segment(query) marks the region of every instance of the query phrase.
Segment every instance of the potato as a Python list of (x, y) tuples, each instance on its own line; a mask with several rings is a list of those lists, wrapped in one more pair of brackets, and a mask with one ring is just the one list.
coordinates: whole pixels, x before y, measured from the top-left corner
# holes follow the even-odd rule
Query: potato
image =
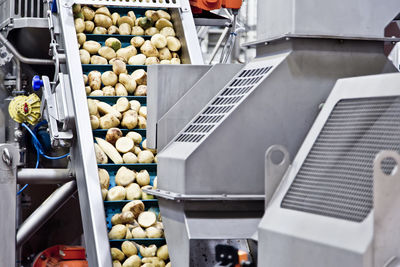
[(105, 201), (108, 193), (108, 190), (106, 189), (101, 189), (102, 199), (104, 201)]
[(117, 83), (115, 86), (115, 94), (118, 96), (128, 96), (128, 93), (126, 89), (121, 83)]
[(126, 197), (126, 189), (122, 186), (115, 186), (108, 190), (107, 199), (109, 201), (115, 201), (124, 200)]
[(100, 48), (101, 48), (101, 44), (95, 41), (90, 40), (83, 43), (83, 49), (84, 49), (90, 53), (92, 55), (97, 54)]
[(142, 199), (145, 200), (155, 199), (154, 198), (154, 196), (145, 192), (146, 191), (143, 191), (145, 189), (149, 190), (153, 189), (153, 187), (149, 185), (145, 186), (144, 186), (140, 189), (142, 189)]
[(158, 58), (156, 57), (148, 57), (147, 59), (146, 57), (145, 65), (150, 65), (159, 64), (160, 62)]
[(130, 11), (126, 14), (131, 18), (132, 18), (133, 21), (136, 21), (136, 16), (134, 12), (132, 11)]
[(138, 122), (137, 122), (140, 130), (141, 129), (146, 129), (147, 127), (147, 122), (145, 118), (141, 116), (138, 116)]
[[(136, 175), (135, 171), (129, 169), (123, 166), (119, 168), (116, 174), (115, 179), (116, 184), (122, 186), (126, 186), (134, 182), (136, 177)], [(121, 138), (125, 138), (126, 137), (122, 137), (117, 140), (121, 140)], [(118, 144), (118, 141), (117, 142)]]
[(112, 21), (110, 17), (106, 15), (102, 14), (96, 14), (94, 18), (94, 22), (96, 26), (101, 27), (108, 28), (112, 25)]
[(122, 114), (108, 104), (104, 102), (98, 102), (97, 105), (98, 109), (101, 114), (111, 114), (118, 118), (118, 119), (122, 118)]
[(123, 73), (122, 72), (119, 76), (119, 82), (124, 85), (124, 86), (130, 95), (134, 93), (137, 86), (136, 82), (131, 75)]
[(159, 53), (157, 49), (153, 46), (150, 40), (146, 40), (143, 45), (142, 45), (140, 49), (143, 54), (148, 57), (158, 57)]
[(169, 13), (163, 10), (157, 10), (157, 15), (158, 13), (159, 18), (163, 18), (167, 20), (171, 20), (171, 17)]
[(178, 58), (172, 58), (171, 60), (171, 64), (181, 64), (181, 60)]
[(132, 239), (133, 238), (130, 230), (127, 230), (127, 232), (125, 238), (126, 239)]
[(108, 63), (107, 59), (104, 58), (100, 56), (94, 55), (91, 58), (91, 59), (90, 63), (94, 65), (104, 65), (108, 64)]
[(136, 180), (137, 184), (141, 186), (145, 186), (150, 184), (150, 176), (147, 170), (142, 170), (136, 174)]
[(140, 254), (144, 257), (154, 257), (156, 255), (157, 249), (156, 245), (153, 244), (148, 247), (142, 246), (142, 244), (139, 248)]
[(159, 229), (155, 227), (151, 226), (151, 227), (146, 228), (145, 232), (147, 237), (150, 238), (162, 238), (163, 234), (163, 232)]
[(113, 215), (111, 219), (111, 221), (112, 225), (125, 224), (133, 223), (135, 220), (134, 214), (130, 211), (127, 211), (125, 212)]
[(123, 159), (124, 163), (129, 164), (134, 164), (138, 162), (137, 156), (133, 153), (132, 152), (128, 152), (123, 155)]
[(126, 65), (122, 60), (118, 60), (118, 59), (112, 62), (113, 71), (116, 75), (120, 75), (122, 73), (127, 73)]
[(171, 267), (171, 262), (168, 262), (165, 267)]
[(142, 143), (142, 147), (144, 150), (148, 150), (152, 152), (154, 154), (158, 153), (157, 152), (157, 151), (156, 149), (152, 149), (148, 147), (147, 146), (147, 139), (145, 139)]
[(112, 114), (107, 114), (103, 116), (99, 119), (99, 124), (101, 129), (109, 129), (117, 126), (121, 123), (120, 122), (117, 117)]
[(118, 21), (120, 18), (120, 17), (119, 13), (115, 12), (111, 15), (111, 17), (113, 25), (117, 25)]
[(95, 138), (96, 142), (98, 143), (100, 147), (109, 158), (116, 164), (122, 164), (123, 162), (121, 155), (118, 152), (113, 145), (106, 141), (106, 140), (96, 137)]
[(151, 27), (145, 30), (145, 35), (152, 36), (159, 33), (159, 30), (158, 29), (154, 27)]
[(113, 48), (106, 46), (102, 47), (101, 47), (98, 52), (99, 55), (107, 59), (108, 60), (110, 60), (117, 57), (116, 53)]
[(80, 49), (79, 51), (81, 64), (89, 64), (91, 59), (90, 54), (87, 50), (83, 49)]
[(119, 262), (121, 261), (115, 260), (113, 262), (113, 266), (111, 267), (122, 267), (121, 263)]
[(130, 109), (130, 105), (129, 101), (126, 97), (122, 97), (118, 99), (116, 103), (116, 109), (120, 112), (122, 113)]
[(140, 267), (165, 267), (165, 262), (157, 257), (145, 257), (142, 259), (142, 263), (145, 263)]
[(172, 55), (169, 49), (165, 47), (160, 50), (159, 51), (159, 56), (160, 60), (170, 60), (172, 59)]
[(108, 30), (106, 28), (102, 27), (95, 27), (92, 33), (95, 34), (107, 34), (108, 32)]
[(167, 39), (167, 46), (169, 50), (175, 52), (180, 50), (181, 48), (181, 43), (177, 38), (172, 36), (169, 36), (165, 39)]
[(100, 147), (99, 145), (95, 143), (94, 145), (96, 158), (97, 164), (107, 164), (108, 162), (108, 158), (104, 152)]
[(122, 131), (118, 128), (111, 128), (107, 131), (106, 135), (105, 140), (110, 143), (110, 144), (115, 145), (116, 141), (123, 136), (123, 135)]
[(126, 136), (127, 137), (131, 138), (134, 141), (135, 145), (139, 145), (142, 141), (142, 137), (139, 133), (135, 132), (128, 132)]
[(85, 20), (91, 21), (91, 19), (92, 21), (95, 15), (95, 12), (89, 7), (87, 6), (83, 6), (81, 10), (81, 11), (84, 16)]
[(157, 33), (151, 37), (151, 44), (156, 47), (156, 48), (161, 49), (167, 46), (167, 39), (164, 35)]
[(95, 12), (95, 14), (101, 14), (105, 15), (109, 17), (111, 16), (111, 14), (108, 8), (103, 6), (103, 7), (98, 8)]
[(133, 152), (136, 156), (137, 155), (142, 151), (140, 147), (139, 146), (135, 146), (133, 150)]
[(126, 234), (127, 228), (125, 225), (120, 224), (112, 227), (112, 228), (108, 234), (109, 239), (122, 239), (124, 238)]
[(146, 96), (147, 94), (147, 86), (145, 85), (139, 85), (134, 92), (134, 95), (137, 96)]
[(79, 4), (74, 4), (73, 7), (73, 14), (75, 14), (81, 12), (81, 5)]
[(74, 21), (76, 33), (83, 33), (85, 30), (85, 24), (84, 20), (80, 18), (76, 18)]
[(111, 35), (115, 34), (119, 34), (119, 28), (113, 25), (109, 27), (107, 31), (107, 34)]
[(170, 53), (172, 54), (172, 58), (178, 58), (179, 59), (180, 58), (178, 53), (174, 52)]
[(137, 249), (133, 242), (128, 241), (124, 241), (121, 246), (122, 251), (126, 256), (127, 257), (134, 256), (132, 255), (137, 255)]
[(100, 168), (98, 170), (99, 179), (101, 187), (101, 188), (108, 189), (109, 187), (110, 177), (107, 171), (107, 170)]
[(154, 160), (154, 156), (152, 152), (148, 150), (143, 150), (145, 151), (141, 151), (138, 155), (138, 159), (139, 163), (152, 163)]
[(160, 64), (171, 64), (171, 61), (169, 60), (162, 60), (161, 59)]
[[(140, 226), (146, 228), (151, 226), (156, 223), (156, 215), (154, 212), (150, 211), (145, 211), (141, 213), (140, 213), (138, 217), (138, 222)], [(143, 256), (145, 256), (144, 254)]]
[(160, 258), (160, 259), (165, 261), (169, 259), (169, 256), (168, 249), (167, 245), (162, 245), (164, 246), (159, 247), (157, 251), (157, 257)]
[(142, 195), (142, 191), (139, 185), (135, 183), (132, 183), (126, 187), (126, 199), (128, 200), (132, 200), (141, 199)]
[(92, 33), (95, 27), (94, 23), (91, 21), (85, 21), (85, 32), (90, 33)]
[(132, 150), (134, 146), (134, 143), (130, 138), (126, 137), (122, 137), (118, 139), (115, 145), (117, 150), (121, 153), (126, 153)]
[(155, 22), (159, 19), (160, 19), (160, 17), (158, 13), (154, 10), (148, 10), (145, 12), (145, 16)]
[(77, 39), (79, 46), (80, 46), (84, 45), (82, 44), (86, 42), (86, 35), (83, 33), (78, 33), (77, 35)]
[(160, 34), (164, 35), (166, 37), (171, 36), (175, 37), (176, 35), (176, 34), (173, 28), (171, 27), (164, 27), (164, 28), (160, 30)]
[(135, 100), (131, 100), (130, 103), (131, 110), (137, 111), (135, 112), (138, 113), (140, 109), (141, 105), (139, 101)]
[(121, 124), (121, 126), (126, 128), (129, 129), (133, 129), (137, 126), (138, 120), (138, 116), (136, 112), (132, 110), (128, 110), (130, 111), (125, 112), (122, 119)]
[(162, 222), (155, 222), (157, 223), (153, 226), (161, 230), (164, 230), (164, 227)]
[(122, 266), (123, 267), (140, 267), (141, 265), (141, 260), (139, 256), (135, 255), (134, 255), (132, 256), (131, 256), (127, 259), (125, 261)]
[[(157, 154), (154, 159), (154, 163), (158, 163)], [(156, 189), (156, 188), (155, 187), (155, 189)]]
[(98, 112), (97, 104), (95, 100), (91, 99), (87, 99), (88, 107), (90, 116), (91, 115), (96, 115)]
[(130, 65), (144, 65), (146, 61), (146, 56), (142, 54), (138, 54), (138, 55), (133, 56), (129, 58), (128, 63)]
[(112, 259), (115, 260), (121, 261), (125, 259), (125, 256), (123, 252), (117, 248), (111, 248), (111, 251)]
[(133, 71), (131, 75), (138, 85), (143, 85), (147, 84), (147, 72), (143, 69), (138, 69), (134, 71)]
[(133, 26), (131, 32), (132, 35), (144, 35), (144, 29), (142, 27), (138, 26)]
[[(106, 86), (115, 86), (118, 81), (118, 76), (112, 71), (106, 71), (101, 75), (101, 79), (102, 83)], [(111, 47), (110, 49), (112, 50)]]
[(155, 27), (159, 30), (160, 30), (165, 27), (173, 27), (173, 24), (168, 20), (164, 18), (159, 19), (155, 24)]
[(91, 96), (103, 96), (103, 91), (99, 90), (95, 90), (93, 91), (88, 95)]
[(138, 200), (132, 200), (123, 207), (122, 212), (129, 211), (131, 211), (135, 216), (135, 218), (138, 218), (139, 214), (143, 212), (145, 208), (145, 207), (142, 201)]
[(119, 49), (117, 52), (117, 56), (120, 57), (124, 58), (127, 62), (128, 61), (130, 57), (135, 56), (137, 53), (137, 51), (135, 47), (131, 45), (130, 46), (123, 48)]
[(90, 120), (92, 129), (94, 130), (99, 128), (99, 119), (94, 115), (90, 115)]
[(128, 23), (124, 23), (120, 25), (118, 29), (121, 36), (122, 35), (130, 35), (131, 33), (131, 27)]
[(115, 96), (115, 91), (114, 87), (110, 86), (105, 86), (104, 88), (103, 86), (102, 92), (103, 90), (103, 95), (106, 96)]
[(133, 27), (135, 23), (134, 24), (134, 20), (129, 16), (122, 16), (124, 17), (120, 17), (117, 22), (118, 27), (119, 26), (123, 24), (127, 24), (131, 27)]
[(131, 45), (132, 45), (136, 48), (139, 48), (144, 44), (145, 40), (143, 37), (139, 36), (137, 36), (133, 37), (130, 41)]
[(105, 46), (112, 48), (115, 51), (119, 50), (121, 48), (121, 44), (120, 40), (116, 39), (118, 38), (110, 37), (111, 38), (107, 38), (105, 42)]

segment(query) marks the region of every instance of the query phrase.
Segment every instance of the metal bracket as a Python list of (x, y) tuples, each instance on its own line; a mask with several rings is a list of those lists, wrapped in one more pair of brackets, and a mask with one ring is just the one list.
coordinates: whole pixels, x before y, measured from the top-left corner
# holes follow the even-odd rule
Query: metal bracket
[(50, 81), (47, 76), (42, 76), (44, 87), (43, 85), (42, 108), (42, 115), (48, 120), (50, 138), (53, 147), (59, 146), (66, 147), (70, 146), (74, 135), (70, 129), (74, 119), (72, 106), (72, 98), (66, 89), (69, 85), (69, 79), (63, 74), (59, 74), (59, 82), (53, 93), (52, 91)]
[(174, 192), (167, 191), (159, 189), (141, 189), (146, 193), (165, 199), (169, 200), (180, 201), (264, 201), (264, 195), (236, 195), (232, 194), (214, 195), (194, 195), (182, 194)]
[[(265, 208), (268, 204), (290, 165), (290, 155), (288, 151), (284, 146), (278, 145), (273, 145), (267, 149), (265, 156)], [(274, 156), (275, 153), (282, 154), (277, 156), (282, 158), (277, 160), (280, 162), (276, 162)]]
[(0, 45), (0, 66), (3, 66), (9, 62), (10, 62), (13, 56), (7, 49), (6, 47), (1, 44)]

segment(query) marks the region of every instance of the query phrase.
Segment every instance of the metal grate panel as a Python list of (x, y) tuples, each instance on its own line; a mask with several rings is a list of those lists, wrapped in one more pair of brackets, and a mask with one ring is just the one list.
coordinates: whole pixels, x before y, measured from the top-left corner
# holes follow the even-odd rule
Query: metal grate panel
[(101, 5), (123, 6), (132, 7), (140, 7), (161, 8), (180, 8), (181, 6), (181, 0), (76, 0), (73, 2), (79, 4), (83, 4), (94, 5), (92, 4)]
[[(294, 180), (281, 203), (280, 207), (357, 222), (363, 221), (370, 212), (373, 206), (373, 164), (376, 154), (383, 150), (389, 150), (400, 151), (400, 97), (387, 97), (383, 98), (375, 98), (343, 100), (337, 103)], [(390, 172), (393, 167), (393, 162), (387, 161), (382, 165), (384, 173)]]
[(47, 8), (43, 0), (14, 0), (13, 3), (13, 17), (28, 18), (43, 18), (46, 16), (46, 12)]
[(227, 87), (220, 91), (220, 92), (203, 110), (185, 129), (177, 138), (174, 142), (192, 142), (196, 143), (201, 141), (205, 135), (213, 130), (217, 124), (221, 122), (233, 109), (243, 99), (266, 77), (266, 75), (272, 67), (255, 68), (242, 70), (229, 84)]

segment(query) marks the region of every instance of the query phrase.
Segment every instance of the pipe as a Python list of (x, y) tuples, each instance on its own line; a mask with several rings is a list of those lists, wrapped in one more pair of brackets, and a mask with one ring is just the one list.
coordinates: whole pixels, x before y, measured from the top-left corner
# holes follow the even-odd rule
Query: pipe
[(75, 179), (74, 174), (68, 169), (43, 169), (45, 168), (37, 169), (33, 169), (25, 168), (17, 170), (17, 182), (20, 184), (53, 184), (66, 183), (71, 181)]
[(77, 190), (76, 181), (70, 181), (62, 186), (56, 190), (34, 211), (24, 222), (19, 228), (16, 237), (16, 248), (18, 249), (36, 233), (56, 212), (60, 208), (67, 202)]
[(0, 43), (2, 43), (18, 60), (23, 63), (33, 65), (54, 65), (54, 61), (52, 60), (44, 59), (40, 59), (28, 58), (20, 54), (16, 49), (7, 39), (7, 38), (0, 34)]
[(211, 54), (211, 55), (210, 59), (209, 64), (211, 64), (215, 57), (217, 53), (220, 48), (222, 43), (225, 38), (225, 37), (229, 30), (229, 26), (228, 26), (226, 27), (225, 27), (219, 38), (215, 47)]

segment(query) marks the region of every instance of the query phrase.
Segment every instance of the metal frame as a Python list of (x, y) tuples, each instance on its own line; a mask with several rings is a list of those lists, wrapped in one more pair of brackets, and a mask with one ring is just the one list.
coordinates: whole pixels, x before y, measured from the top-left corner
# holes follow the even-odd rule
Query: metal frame
[[(311, 258), (316, 267), (324, 261), (324, 266), (331, 267), (340, 265), (347, 266), (375, 266), (367, 264), (373, 260), (370, 243), (373, 238), (374, 227), (387, 227), (391, 230), (398, 227), (396, 225), (390, 226), (374, 225), (374, 212), (370, 213), (365, 220), (359, 223), (281, 208), (281, 202), (313, 146), (334, 107), (340, 100), (392, 96), (399, 96), (400, 73), (395, 73), (343, 79), (339, 79), (304, 141), (293, 162), (292, 166), (287, 172), (274, 195), (259, 226), (259, 261), (268, 266), (273, 266), (278, 262), (284, 266), (292, 266), (293, 262), (289, 259), (296, 261), (303, 260), (303, 264), (309, 266)], [(293, 257), (282, 260), (280, 251), (284, 248), (289, 250), (296, 240), (303, 240), (304, 245)], [(303, 255), (304, 250), (313, 251), (312, 255)], [(325, 253), (328, 246), (332, 253)], [(343, 237), (346, 237), (347, 242), (343, 242)], [(364, 261), (366, 265), (360, 265)], [(339, 258), (337, 253), (341, 253)], [(318, 239), (321, 243), (316, 242)]]
[(73, 0), (75, 1), (70, 1), (78, 4), (95, 5), (107, 5), (133, 7), (158, 8), (187, 8), (187, 4), (186, 6), (187, 1), (175, 0), (153, 0), (149, 1), (143, 0)]

